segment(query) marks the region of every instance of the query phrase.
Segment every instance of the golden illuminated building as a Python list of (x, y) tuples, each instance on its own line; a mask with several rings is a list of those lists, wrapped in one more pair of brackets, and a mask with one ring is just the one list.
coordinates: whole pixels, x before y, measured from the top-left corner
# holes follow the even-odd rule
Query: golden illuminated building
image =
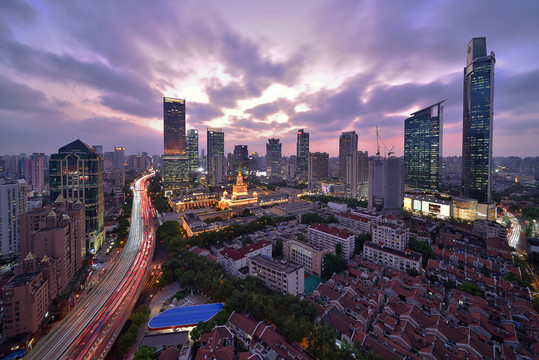
[(235, 207), (246, 206), (253, 204), (258, 204), (258, 194), (255, 192), (250, 193), (247, 189), (247, 185), (243, 184), (243, 176), (240, 169), (237, 176), (237, 180), (235, 185), (233, 185), (233, 191), (230, 197), (227, 191), (224, 192), (220, 202), (218, 206), (222, 209)]

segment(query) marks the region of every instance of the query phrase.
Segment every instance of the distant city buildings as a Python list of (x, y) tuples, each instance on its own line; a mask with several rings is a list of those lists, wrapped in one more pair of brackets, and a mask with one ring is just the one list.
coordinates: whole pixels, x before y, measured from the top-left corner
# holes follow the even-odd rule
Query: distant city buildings
[(404, 146), (405, 180), (406, 189), (413, 190), (419, 190), (438, 191), (441, 183), (443, 124), (443, 108), (442, 104), (445, 100), (415, 112), (408, 118), (405, 121)]
[(28, 191), (33, 191), (37, 196), (44, 192), (45, 188), (45, 170), (48, 160), (47, 156), (43, 153), (34, 153), (25, 160), (25, 177), (28, 187)]
[(50, 202), (53, 203), (60, 198), (83, 202), (85, 207), (87, 240), (86, 248), (92, 253), (100, 249), (105, 239), (104, 214), (104, 175), (103, 156), (78, 139), (60, 148), (57, 154), (51, 154), (49, 167), (50, 185)]
[(466, 66), (464, 70), (463, 122), (462, 171), (462, 196), (476, 199), (483, 204), (491, 204), (491, 186), (493, 139), (493, 112), (495, 52), (487, 56), (486, 38), (480, 37), (471, 40), (467, 48)]
[(249, 176), (249, 156), (248, 149), (247, 145), (235, 145), (234, 148), (232, 171), (233, 176), (236, 176), (240, 171), (243, 176)]

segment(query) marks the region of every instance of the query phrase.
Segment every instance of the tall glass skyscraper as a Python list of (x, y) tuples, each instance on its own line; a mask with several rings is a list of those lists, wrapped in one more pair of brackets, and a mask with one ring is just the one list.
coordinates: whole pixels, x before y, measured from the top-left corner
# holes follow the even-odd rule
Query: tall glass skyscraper
[(189, 178), (189, 169), (186, 144), (185, 100), (173, 98), (164, 97), (164, 155), (162, 159), (163, 181), (167, 194), (172, 190), (178, 189), (183, 185), (187, 183)]
[(339, 176), (342, 180), (346, 178), (346, 160), (347, 154), (352, 153), (358, 150), (358, 136), (354, 130), (349, 132), (344, 132), (340, 135), (339, 142)]
[(190, 178), (197, 178), (199, 163), (198, 146), (199, 148), (199, 135), (197, 129), (189, 129), (187, 132), (187, 154), (188, 160), (189, 174)]
[(405, 120), (404, 154), (405, 168), (405, 183), (406, 189), (423, 190), (438, 190), (441, 178), (443, 119), (443, 101), (417, 111)]
[(185, 100), (165, 97), (164, 100), (164, 155), (186, 155), (186, 139)]
[(57, 154), (51, 154), (49, 165), (50, 197), (50, 202), (54, 203), (60, 196), (65, 199), (82, 202), (85, 206), (87, 241), (86, 247), (92, 252), (99, 250), (104, 242), (106, 233), (104, 223), (104, 169), (103, 156), (97, 153), (81, 140), (78, 139), (60, 148)]
[(495, 57), (494, 52), (487, 56), (486, 38), (472, 38), (467, 48), (467, 60), (464, 72), (463, 119), (462, 180), (462, 196), (476, 199), (481, 203), (491, 203), (491, 183), (493, 140), (493, 110)]
[(296, 167), (296, 175), (300, 175), (308, 172), (309, 142), (309, 133), (305, 133), (303, 129), (299, 129), (297, 133), (297, 144)]
[(266, 145), (266, 156), (267, 170), (267, 174), (271, 181), (278, 182), (282, 180), (282, 173), (281, 169), (282, 161), (282, 157), (281, 144), (279, 143), (279, 139), (271, 138), (273, 139), (268, 139), (268, 143)]
[(215, 128), (207, 127), (207, 161), (208, 183), (212, 184), (221, 183), (224, 179), (224, 162), (225, 158), (224, 151), (224, 133), (221, 128)]

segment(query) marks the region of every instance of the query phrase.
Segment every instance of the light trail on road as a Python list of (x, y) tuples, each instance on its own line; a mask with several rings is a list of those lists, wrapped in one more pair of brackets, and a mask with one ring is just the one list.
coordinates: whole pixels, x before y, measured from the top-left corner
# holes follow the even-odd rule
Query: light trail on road
[(132, 310), (141, 290), (149, 270), (155, 244), (155, 234), (153, 218), (154, 213), (146, 192), (146, 183), (152, 174), (143, 177), (135, 182), (129, 236), (125, 246), (116, 262), (103, 279), (69, 315), (46, 336), (37, 345), (25, 358), (38, 360), (51, 359), (101, 359), (105, 357)]

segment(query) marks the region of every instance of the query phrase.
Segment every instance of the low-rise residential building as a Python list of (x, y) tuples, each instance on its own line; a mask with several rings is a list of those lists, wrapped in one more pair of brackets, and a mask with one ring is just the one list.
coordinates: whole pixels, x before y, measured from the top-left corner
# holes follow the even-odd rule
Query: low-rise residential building
[(308, 226), (307, 239), (311, 244), (321, 248), (327, 247), (334, 248), (337, 244), (341, 244), (342, 251), (341, 256), (347, 259), (353, 255), (355, 248), (355, 236), (347, 231), (336, 227), (323, 224), (314, 224), (309, 227)]
[(377, 263), (385, 265), (394, 268), (403, 270), (414, 269), (419, 273), (421, 271), (422, 259), (422, 254), (412, 251), (408, 249), (403, 251), (376, 244), (377, 243), (369, 242), (364, 245), (363, 252), (363, 256)]
[(473, 224), (473, 233), (484, 238), (492, 238), (494, 237), (503, 239), (507, 239), (507, 228), (504, 226), (494, 221), (484, 220), (475, 220)]
[(398, 250), (403, 251), (407, 248), (409, 240), (409, 226), (403, 221), (398, 219), (392, 215), (388, 215), (380, 221), (372, 225), (372, 241), (378, 245)]
[[(19, 335), (35, 333), (45, 318), (47, 312), (52, 300), (57, 294), (54, 284), (50, 283), (46, 275), (50, 274), (50, 269), (43, 269), (48, 265), (45, 258), (43, 263), (25, 271), (16, 270), (16, 274), (2, 289), (3, 315), (3, 321), (4, 337), (8, 338), (12, 338)], [(35, 259), (31, 253), (23, 262), (31, 262), (35, 264)]]
[(335, 248), (331, 247), (320, 248), (316, 246), (299, 240), (289, 239), (283, 243), (283, 255), (285, 259), (304, 266), (306, 272), (321, 278), (323, 267), (323, 260), (325, 255), (330, 253), (335, 254)]
[(340, 224), (350, 229), (353, 229), (360, 233), (371, 233), (372, 224), (377, 221), (371, 217), (356, 213), (348, 212), (340, 212), (335, 215)]
[(279, 261), (266, 256), (257, 255), (249, 259), (249, 275), (261, 279), (267, 286), (273, 290), (294, 295), (303, 294), (304, 292), (304, 266), (288, 261)]
[(239, 249), (227, 248), (219, 252), (217, 255), (218, 262), (222, 265), (227, 273), (233, 276), (244, 278), (248, 274), (249, 258), (260, 255), (271, 257), (272, 253), (272, 244), (268, 241), (262, 240), (255, 243), (247, 245)]

